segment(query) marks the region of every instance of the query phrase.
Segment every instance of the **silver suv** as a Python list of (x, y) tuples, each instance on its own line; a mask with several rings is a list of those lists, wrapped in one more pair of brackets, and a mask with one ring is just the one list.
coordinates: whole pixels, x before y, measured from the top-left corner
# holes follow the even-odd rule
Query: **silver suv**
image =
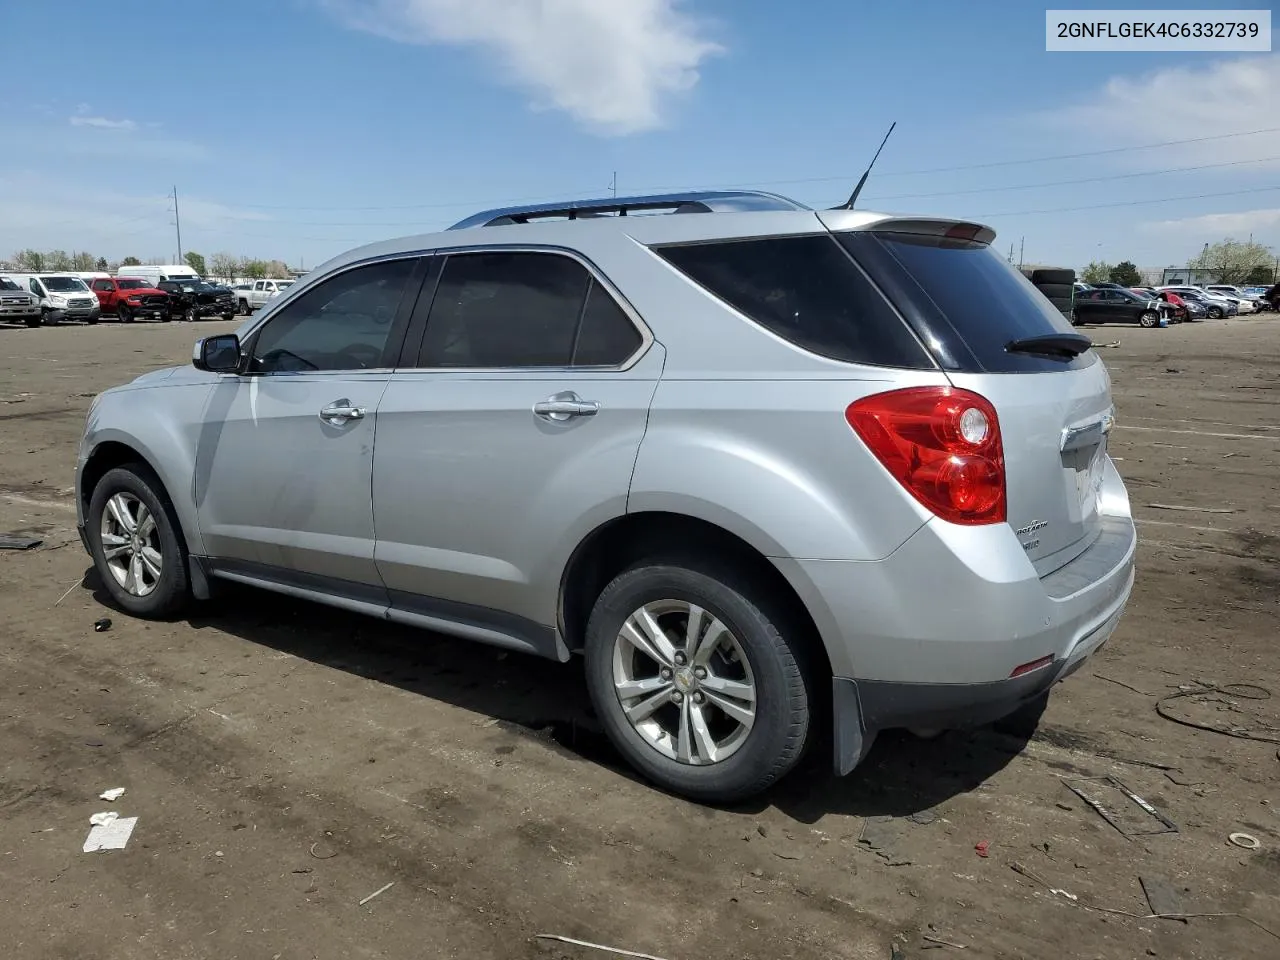
[(1087, 339), (990, 247), (994, 232), (974, 223), (808, 208), (769, 193), (704, 193), (492, 210), (440, 233), (365, 246), (326, 263), (231, 334), (198, 341), (191, 366), (153, 371), (93, 401), (76, 467), (80, 534), (116, 604), (139, 617), (167, 617), (230, 580), (561, 661), (583, 653), (591, 698), (612, 743), (637, 770), (666, 788), (706, 802), (730, 801), (761, 791), (792, 768), (808, 744), (826, 742), (838, 774), (851, 772), (881, 729), (937, 730), (989, 722), (1042, 699), (1112, 634), (1132, 588), (1136, 537), (1125, 489), (1105, 448), (1113, 418), (1109, 376)]

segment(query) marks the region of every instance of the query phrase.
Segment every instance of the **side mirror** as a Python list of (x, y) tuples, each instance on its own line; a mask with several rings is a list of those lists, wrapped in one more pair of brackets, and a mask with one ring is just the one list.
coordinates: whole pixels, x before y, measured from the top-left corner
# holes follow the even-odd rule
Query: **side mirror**
[(198, 369), (210, 372), (225, 373), (234, 373), (239, 369), (241, 361), (241, 348), (238, 336), (234, 334), (224, 334), (207, 337), (197, 341), (193, 350), (192, 363)]

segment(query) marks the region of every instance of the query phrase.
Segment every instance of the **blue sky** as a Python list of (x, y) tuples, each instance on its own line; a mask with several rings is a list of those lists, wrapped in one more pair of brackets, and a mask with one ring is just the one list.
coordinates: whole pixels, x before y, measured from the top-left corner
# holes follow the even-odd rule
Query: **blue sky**
[[(1207, 241), (1252, 235), (1280, 251), (1280, 131), (1226, 136), (1280, 127), (1280, 54), (1046, 53), (1043, 6), (1021, 2), (896, 2), (729, 0), (190, 0), (162, 5), (150, 0), (63, 0), (56, 24), (39, 4), (10, 5), (4, 16), (0, 169), (0, 258), (23, 247), (85, 249), (110, 257), (171, 258), (175, 247), (168, 191), (178, 187), (185, 249), (315, 263), (362, 242), (437, 229), (481, 208), (508, 202), (607, 195), (614, 170), (621, 193), (688, 187), (759, 186), (820, 206), (844, 200), (891, 120), (899, 123), (859, 204), (864, 208), (978, 218), (996, 227), (1001, 250), (1025, 238), (1027, 260), (1080, 266), (1091, 259), (1132, 259), (1144, 268), (1184, 262)], [(1046, 162), (1010, 162), (1104, 150), (1110, 154)], [(1150, 149), (1120, 149), (1193, 138), (1215, 138)], [(1105, 206), (1204, 195), (1201, 199)]]

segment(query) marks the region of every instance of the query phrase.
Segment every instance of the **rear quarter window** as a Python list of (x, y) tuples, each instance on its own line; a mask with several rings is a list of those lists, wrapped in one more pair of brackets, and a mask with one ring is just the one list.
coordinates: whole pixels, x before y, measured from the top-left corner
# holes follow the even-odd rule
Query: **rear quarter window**
[(830, 359), (853, 363), (906, 368), (931, 368), (935, 365), (906, 324), (830, 234), (722, 241), (656, 247), (654, 252), (679, 271), (761, 327), (802, 349)]
[(1007, 351), (1005, 347), (1013, 340), (1074, 331), (1069, 321), (1032, 283), (987, 244), (935, 236), (874, 231), (853, 231), (836, 234), (841, 244), (880, 283), (944, 368), (970, 372), (1045, 372), (1082, 368), (1098, 360), (1092, 349), (1069, 361)]

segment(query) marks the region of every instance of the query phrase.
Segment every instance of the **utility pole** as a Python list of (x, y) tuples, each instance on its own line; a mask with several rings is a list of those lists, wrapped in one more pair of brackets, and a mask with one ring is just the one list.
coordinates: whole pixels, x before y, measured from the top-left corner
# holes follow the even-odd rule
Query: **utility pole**
[(612, 176), (611, 187), (611, 191), (612, 197), (616, 199), (617, 193), (617, 173), (618, 172), (614, 171)]
[(180, 219), (177, 188), (174, 184), (172, 197), (174, 202), (174, 207), (176, 234), (178, 253), (177, 262), (181, 263), (183, 258), (180, 225)]
[(1025, 235), (1021, 237), (1019, 251), (1019, 269), (1021, 270), (1024, 264), (1025, 240)]

